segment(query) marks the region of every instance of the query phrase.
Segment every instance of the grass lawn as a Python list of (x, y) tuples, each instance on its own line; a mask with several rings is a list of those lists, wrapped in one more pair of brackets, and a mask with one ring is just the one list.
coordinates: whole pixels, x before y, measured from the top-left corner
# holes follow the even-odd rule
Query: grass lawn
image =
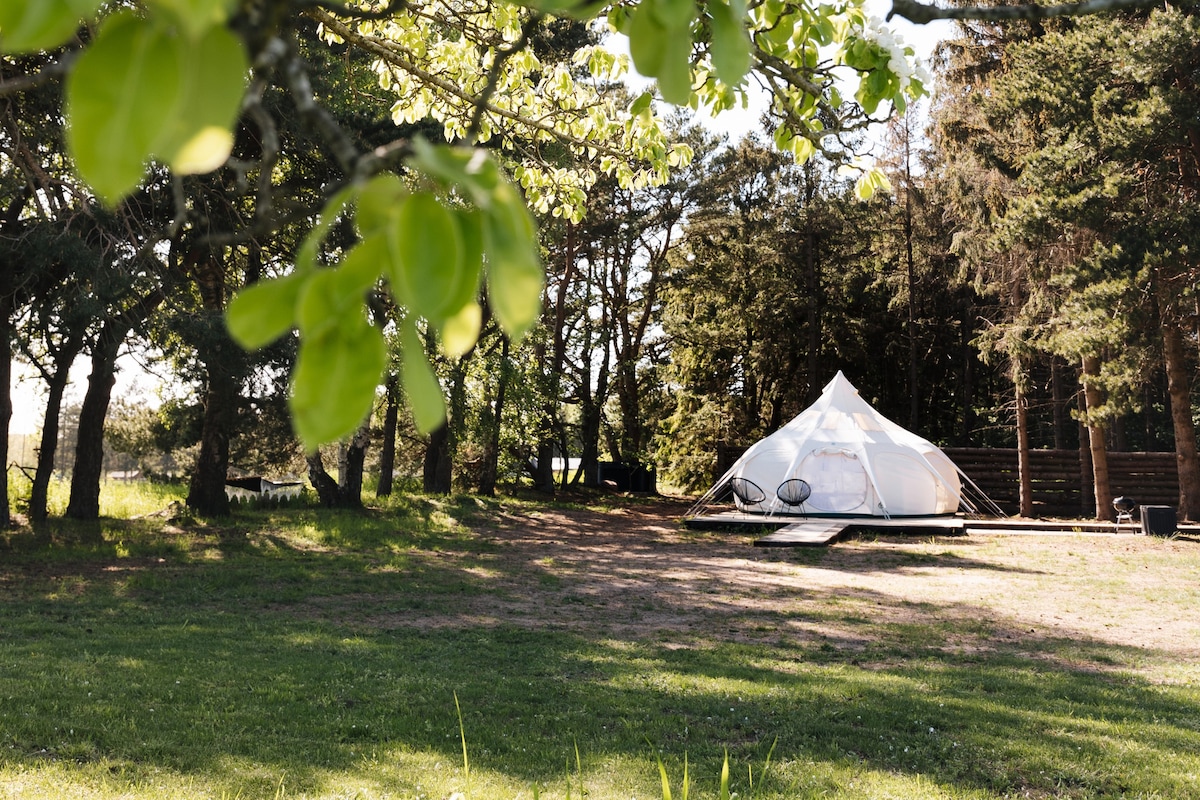
[[(473, 798), (663, 798), (658, 756), (679, 799), (686, 767), (692, 798), (718, 798), (720, 768), (728, 752), (732, 791), (740, 798), (1182, 798), (1200, 794), (1200, 543), (1140, 537), (1004, 536), (922, 539), (862, 538), (822, 550), (756, 550), (743, 535), (682, 532), (679, 503), (596, 499), (597, 505), (502, 500), (409, 498), (357, 514), (301, 508), (239, 512), (227, 522), (156, 518), (0, 534), (0, 798)], [(470, 769), (464, 767), (458, 700)]]

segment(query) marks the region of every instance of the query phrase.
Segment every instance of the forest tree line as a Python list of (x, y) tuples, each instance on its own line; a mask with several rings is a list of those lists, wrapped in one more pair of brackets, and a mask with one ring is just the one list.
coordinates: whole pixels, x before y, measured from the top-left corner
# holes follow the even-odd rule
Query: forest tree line
[[(467, 352), (448, 357), (431, 327), (418, 329), (446, 400), (447, 423), (428, 436), (417, 432), (407, 411), (399, 329), (406, 312), (382, 293), (369, 296), (370, 321), (388, 336), (392, 358), (374, 410), (353, 437), (304, 455), (288, 421), (287, 377), (296, 360), (295, 335), (250, 353), (235, 345), (223, 317), (238, 290), (289, 271), (332, 173), (310, 121), (268, 90), (260, 100), (277, 124), (241, 126), (233, 155), (249, 163), (267, 133), (288, 142), (274, 170), (276, 208), (259, 235), (224, 240), (220, 234), (263, 216), (243, 190), (250, 175), (233, 168), (181, 180), (159, 175), (116, 210), (93, 202), (79, 188), (64, 155), (61, 85), (50, 80), (1, 96), (0, 318), (12, 355), (39, 373), (48, 401), (30, 496), (22, 499), (31, 521), (45, 521), (69, 366), (82, 357), (91, 368), (77, 420), (68, 517), (96, 517), (106, 429), (126, 443), (148, 435), (159, 449), (188, 453), (189, 505), (205, 515), (229, 513), (223, 481), (231, 468), (272, 474), (304, 468), (324, 504), (359, 505), (368, 469), (385, 495), (395, 474), (419, 474), (424, 491), (494, 493), (502, 483), (526, 482), (545, 492), (595, 481), (600, 460), (657, 467), (660, 482), (688, 492), (707, 488), (718, 442), (748, 443), (782, 425), (811, 402), (839, 368), (883, 414), (942, 445), (1085, 449), (1094, 468), (1096, 515), (1112, 514), (1104, 468), (1107, 450), (1176, 450), (1180, 470), (1180, 516), (1200, 519), (1192, 389), (1197, 364), (1196, 190), (1200, 174), (1200, 89), (1192, 82), (1200, 61), (1200, 26), (1190, 12), (1168, 9), (1074, 19), (963, 24), (934, 60), (939, 92), (917, 113), (891, 119), (878, 156), (892, 189), (862, 201), (841, 160), (818, 153), (802, 163), (763, 136), (725, 143), (677, 115), (669, 135), (695, 155), (658, 184), (631, 185), (604, 174), (578, 200), (582, 214), (533, 201), (547, 274), (540, 325), (514, 344), (485, 308), (477, 341)], [(390, 142), (398, 126), (375, 95), (378, 79), (369, 56), (319, 41), (315, 26), (297, 36), (316, 89), (337, 121), (364, 150)], [(117, 355), (129, 346), (151, 354), (185, 391), (130, 431), (129, 417), (109, 426)], [(563, 62), (593, 34), (574, 23), (542, 27), (531, 45), (544, 60)], [(212, 235), (168, 236), (180, 192)], [(49, 57), (34, 55), (4, 60), (4, 81), (39, 73)], [(331, 256), (354, 240), (353, 227), (338, 221), (323, 242)], [(566, 170), (587, 170), (586, 154), (564, 146), (549, 155)], [(444, 128), (416, 119), (400, 125), (437, 139)], [(555, 472), (554, 461), (578, 458), (581, 470)], [(12, 358), (0, 360), (0, 380), (9, 385)]]

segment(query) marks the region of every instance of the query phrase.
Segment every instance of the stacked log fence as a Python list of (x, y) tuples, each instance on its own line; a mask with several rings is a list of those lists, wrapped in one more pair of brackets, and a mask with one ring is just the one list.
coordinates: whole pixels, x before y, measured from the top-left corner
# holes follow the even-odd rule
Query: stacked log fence
[[(1090, 460), (1078, 450), (1032, 450), (1029, 456), (1034, 517), (1091, 517), (1096, 514)], [(1132, 498), (1137, 505), (1177, 506), (1179, 494), (1176, 455), (1172, 452), (1108, 452), (1111, 494)], [(1019, 511), (1018, 450), (987, 448), (943, 448), (943, 452), (993, 501), (1007, 513), (1016, 515)], [(717, 454), (716, 477), (723, 475), (747, 448), (720, 443)]]

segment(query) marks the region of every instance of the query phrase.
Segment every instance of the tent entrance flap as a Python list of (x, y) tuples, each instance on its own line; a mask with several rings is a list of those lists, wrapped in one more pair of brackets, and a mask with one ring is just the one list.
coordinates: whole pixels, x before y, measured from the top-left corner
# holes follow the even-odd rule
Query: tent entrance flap
[(844, 450), (823, 449), (809, 454), (801, 463), (796, 475), (810, 484), (811, 492), (808, 503), (813, 509), (827, 513), (847, 513), (860, 508), (866, 503), (870, 481), (862, 464), (854, 453)]

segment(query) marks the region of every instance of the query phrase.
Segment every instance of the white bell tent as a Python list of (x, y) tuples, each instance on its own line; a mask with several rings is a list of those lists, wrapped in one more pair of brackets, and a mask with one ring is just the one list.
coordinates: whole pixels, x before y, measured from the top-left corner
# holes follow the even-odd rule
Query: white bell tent
[(814, 404), (774, 433), (753, 444), (697, 505), (697, 510), (727, 490), (731, 489), (740, 512), (815, 516), (892, 517), (949, 515), (957, 512), (961, 504), (969, 511), (975, 510), (963, 496), (965, 476), (937, 446), (885, 418), (860, 397), (856, 389), (839, 370)]

